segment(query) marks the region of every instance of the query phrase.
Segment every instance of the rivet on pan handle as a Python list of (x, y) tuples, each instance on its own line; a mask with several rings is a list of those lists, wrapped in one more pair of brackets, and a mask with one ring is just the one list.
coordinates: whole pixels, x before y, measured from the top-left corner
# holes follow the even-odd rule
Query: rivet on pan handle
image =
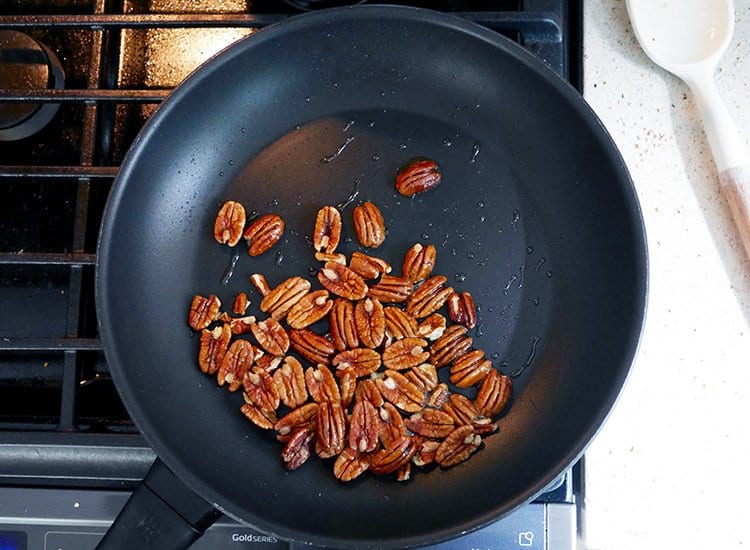
[(220, 512), (192, 491), (169, 470), (158, 458), (152, 466), (143, 482), (137, 487), (98, 546), (96, 550), (131, 550), (135, 548), (142, 550), (185, 550), (220, 516)]

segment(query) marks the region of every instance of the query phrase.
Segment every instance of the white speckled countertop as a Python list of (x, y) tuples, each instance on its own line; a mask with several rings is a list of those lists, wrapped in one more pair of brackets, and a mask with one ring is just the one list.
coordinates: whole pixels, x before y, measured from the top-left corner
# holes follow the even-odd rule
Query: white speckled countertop
[[(638, 46), (628, 20), (624, 0), (585, 0), (585, 95), (616, 141), (632, 174), (644, 214), (649, 247), (650, 285), (647, 319), (638, 356), (616, 408), (586, 454), (586, 548), (599, 550), (672, 549), (732, 549), (750, 546), (750, 522), (745, 511), (750, 487), (750, 262), (744, 256), (723, 197), (719, 193), (718, 179), (696, 108), (684, 83), (653, 65)], [(735, 0), (736, 32), (717, 74), (717, 84), (745, 139), (750, 146), (750, 0)]]

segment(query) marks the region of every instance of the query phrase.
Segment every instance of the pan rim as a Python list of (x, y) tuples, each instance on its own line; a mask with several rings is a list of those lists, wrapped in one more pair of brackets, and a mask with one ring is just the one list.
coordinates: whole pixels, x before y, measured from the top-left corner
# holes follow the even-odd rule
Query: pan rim
[(105, 356), (119, 395), (142, 434), (159, 458), (188, 486), (224, 513), (242, 523), (293, 541), (324, 546), (351, 548), (353, 541), (344, 538), (314, 536), (294, 529), (285, 529), (283, 534), (270, 531), (261, 517), (258, 526), (236, 515), (222, 505), (221, 496), (213, 487), (205, 484), (156, 436), (159, 430), (144, 411), (136, 397), (137, 386), (131, 383), (117, 349), (110, 344), (115, 332), (112, 320), (107, 314), (107, 297), (112, 290), (107, 278), (106, 261), (113, 242), (115, 223), (130, 174), (162, 121), (196, 85), (224, 64), (258, 45), (309, 26), (328, 22), (333, 24), (362, 17), (404, 19), (449, 29), (466, 34), (491, 46), (501, 55), (510, 56), (541, 78), (579, 115), (583, 124), (590, 128), (618, 175), (617, 182), (632, 214), (634, 246), (639, 259), (638, 302), (633, 309), (636, 314), (622, 334), (628, 353), (622, 357), (617, 379), (613, 381), (605, 400), (606, 406), (570, 446), (571, 451), (560, 459), (547, 476), (512, 499), (474, 519), (427, 535), (407, 536), (384, 540), (356, 540), (357, 547), (366, 548), (387, 548), (420, 546), (446, 540), (481, 528), (501, 518), (542, 493), (549, 484), (580, 458), (613, 409), (622, 392), (640, 344), (645, 320), (648, 290), (648, 256), (644, 220), (633, 183), (624, 161), (614, 141), (594, 111), (574, 88), (536, 57), (511, 40), (496, 32), (455, 16), (431, 10), (404, 6), (366, 5), (330, 9), (295, 16), (265, 28), (229, 46), (198, 67), (174, 90), (139, 132), (123, 161), (107, 201), (100, 228), (95, 269), (95, 293), (97, 318)]

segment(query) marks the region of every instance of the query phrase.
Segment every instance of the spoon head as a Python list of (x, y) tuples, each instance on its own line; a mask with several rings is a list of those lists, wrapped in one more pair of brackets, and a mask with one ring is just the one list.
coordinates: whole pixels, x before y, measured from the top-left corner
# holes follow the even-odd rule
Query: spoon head
[(627, 8), (635, 34), (645, 52), (655, 63), (678, 75), (693, 65), (718, 62), (730, 42), (734, 28), (734, 11), (733, 0), (627, 0)]

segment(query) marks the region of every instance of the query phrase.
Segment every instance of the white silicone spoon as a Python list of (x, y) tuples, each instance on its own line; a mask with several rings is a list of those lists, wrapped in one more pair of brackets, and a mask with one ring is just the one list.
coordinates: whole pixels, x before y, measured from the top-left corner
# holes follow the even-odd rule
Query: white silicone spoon
[(719, 173), (720, 181), (736, 223), (747, 254), (750, 258), (750, 158), (743, 141), (719, 94), (713, 76), (719, 61), (726, 50), (734, 32), (734, 11), (733, 0), (627, 0), (627, 9), (637, 38), (646, 54), (658, 65), (685, 81), (691, 89), (703, 118), (706, 133)]

